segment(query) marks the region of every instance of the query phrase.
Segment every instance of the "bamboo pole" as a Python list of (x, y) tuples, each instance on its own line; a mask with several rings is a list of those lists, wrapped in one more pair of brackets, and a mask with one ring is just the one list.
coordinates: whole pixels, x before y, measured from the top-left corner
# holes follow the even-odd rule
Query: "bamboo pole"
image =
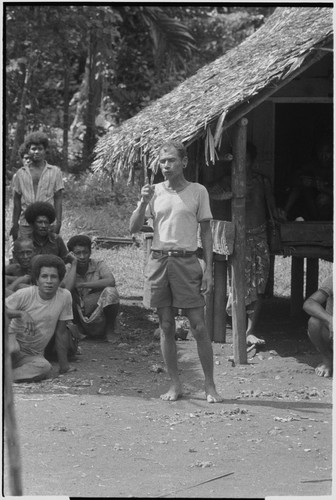
[(234, 362), (240, 364), (247, 364), (246, 335), (245, 287), (245, 215), (246, 178), (245, 159), (246, 155), (247, 129), (248, 120), (244, 117), (237, 123), (234, 136), (233, 147), (232, 188), (233, 197), (232, 200), (232, 220), (235, 225), (235, 241), (234, 250), (232, 256), (232, 285), (233, 297), (232, 310)]
[(4, 346), (5, 350), (4, 355), (4, 363), (5, 367), (4, 380), (4, 409), (5, 425), (9, 464), (9, 484), (10, 494), (14, 496), (22, 496), (23, 492), (22, 488), (21, 469), (21, 463), (19, 441), (14, 406), (12, 384), (12, 369), (8, 343), (8, 319), (5, 313), (5, 339)]

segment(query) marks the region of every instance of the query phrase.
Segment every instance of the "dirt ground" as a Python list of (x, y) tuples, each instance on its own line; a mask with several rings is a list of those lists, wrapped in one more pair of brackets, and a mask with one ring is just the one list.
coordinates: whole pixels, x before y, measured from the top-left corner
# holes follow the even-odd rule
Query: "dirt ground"
[[(289, 301), (280, 299), (268, 299), (263, 305), (260, 333), (266, 341), (266, 348), (250, 352), (248, 365), (232, 366), (228, 359), (232, 354), (232, 331), (228, 326), (226, 344), (213, 343), (217, 390), (225, 397), (224, 403), (211, 405), (204, 400), (203, 379), (197, 355), (196, 344), (189, 333), (186, 341), (178, 340), (179, 365), (186, 395), (178, 402), (163, 402), (158, 397), (168, 388), (168, 378), (163, 367), (158, 340), (152, 337), (158, 322), (156, 316), (143, 309), (138, 297), (122, 302), (120, 322), (120, 341), (115, 345), (86, 341), (81, 342), (82, 354), (74, 364), (78, 370), (57, 378), (57, 364), (53, 378), (36, 384), (13, 384), (22, 460), (24, 495), (62, 495), (80, 497), (177, 497), (257, 498), (271, 496), (307, 496), (332, 495), (332, 379), (318, 378), (313, 371), (320, 359), (305, 334), (306, 317), (293, 321), (289, 314)], [(5, 494), (8, 495), (8, 466), (5, 462)]]

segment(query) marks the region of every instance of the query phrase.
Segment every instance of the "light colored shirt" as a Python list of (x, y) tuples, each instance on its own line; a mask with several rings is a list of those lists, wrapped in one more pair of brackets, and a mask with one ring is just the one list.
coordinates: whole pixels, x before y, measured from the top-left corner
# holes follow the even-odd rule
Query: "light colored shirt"
[(333, 275), (330, 275), (324, 280), (319, 288), (320, 291), (327, 295), (326, 310), (326, 312), (332, 316), (333, 316)]
[[(110, 278), (112, 273), (108, 265), (102, 260), (97, 260), (90, 258), (87, 271), (84, 275), (77, 273), (76, 276), (75, 286), (85, 282), (92, 282), (97, 281), (101, 279)], [(88, 288), (80, 288), (80, 296), (84, 299), (92, 290)], [(71, 265), (67, 263), (66, 269), (67, 267), (67, 273), (69, 272)]]
[(170, 190), (166, 187), (164, 182), (155, 185), (155, 193), (146, 208), (146, 217), (153, 218), (153, 226), (154, 232), (152, 246), (152, 250), (176, 250), (197, 251), (197, 239), (198, 223), (212, 219), (212, 214), (210, 208), (208, 192), (204, 186), (198, 183), (189, 183), (182, 191), (176, 192)]
[(64, 188), (64, 185), (61, 170), (56, 166), (46, 163), (38, 183), (37, 189), (35, 195), (32, 177), (29, 167), (25, 166), (21, 167), (16, 173), (13, 179), (13, 191), (21, 195), (21, 214), (19, 223), (22, 225), (29, 225), (24, 216), (24, 213), (28, 205), (37, 201), (47, 202), (54, 206), (54, 196), (56, 192)]
[(32, 355), (43, 355), (44, 350), (55, 331), (58, 320), (66, 321), (73, 319), (72, 304), (72, 299), (71, 294), (67, 289), (58, 288), (55, 296), (49, 300), (44, 300), (40, 297), (37, 285), (18, 290), (13, 294), (6, 298), (5, 303), (9, 309), (24, 311), (28, 312), (35, 324), (36, 331), (34, 335), (28, 335), (20, 318), (15, 318), (11, 320), (9, 327), (9, 334), (16, 334), (16, 338), (20, 346), (20, 350), (25, 353)]

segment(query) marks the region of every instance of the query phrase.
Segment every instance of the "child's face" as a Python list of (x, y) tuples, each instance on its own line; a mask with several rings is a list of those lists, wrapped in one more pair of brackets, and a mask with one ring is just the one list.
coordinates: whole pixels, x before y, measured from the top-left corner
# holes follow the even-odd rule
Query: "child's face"
[(28, 153), (25, 153), (22, 159), (23, 166), (29, 166), (31, 162), (31, 161), (30, 157)]

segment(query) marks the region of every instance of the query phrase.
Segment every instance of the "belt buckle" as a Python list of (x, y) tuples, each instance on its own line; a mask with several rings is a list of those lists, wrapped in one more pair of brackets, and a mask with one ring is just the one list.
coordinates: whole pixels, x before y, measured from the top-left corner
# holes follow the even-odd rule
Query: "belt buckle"
[(168, 256), (173, 256), (174, 254), (174, 252), (172, 251), (168, 251)]

